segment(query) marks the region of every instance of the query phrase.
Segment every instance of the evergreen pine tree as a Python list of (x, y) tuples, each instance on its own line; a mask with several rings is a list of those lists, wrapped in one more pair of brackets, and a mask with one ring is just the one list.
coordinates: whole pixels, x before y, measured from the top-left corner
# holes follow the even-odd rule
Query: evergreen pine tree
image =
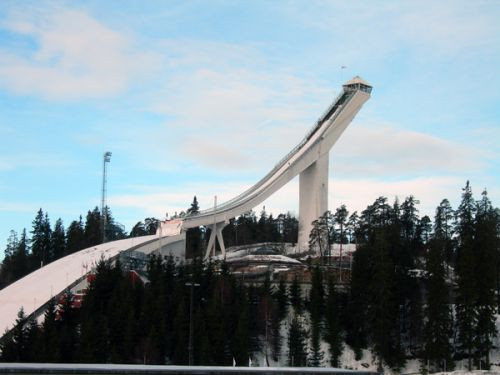
[(23, 229), (15, 252), (13, 256), (13, 275), (15, 280), (19, 279), (23, 277), (28, 274), (30, 270), (28, 262), (29, 260), (29, 247), (28, 243), (29, 241), (27, 237), (26, 229)]
[(103, 236), (102, 235), (101, 218), (101, 214), (97, 206), (92, 211), (88, 211), (86, 218), (85, 226), (84, 231), (84, 246), (89, 247), (97, 245), (102, 243)]
[(31, 241), (31, 248), (33, 257), (34, 265), (33, 263), (34, 268), (37, 268), (48, 263), (51, 258), (50, 235), (51, 235), (50, 224), (47, 215), (43, 213), (42, 209), (40, 208), (33, 222), (33, 228), (31, 232), (32, 236)]
[[(424, 336), (424, 358), (428, 363), (432, 372), (444, 371), (444, 363), (446, 363), (447, 370), (452, 369), (452, 349), (451, 342), (453, 321), (449, 298), (449, 291), (446, 283), (445, 256), (446, 244), (446, 238), (442, 237), (445, 234), (439, 231), (431, 241), (427, 255), (426, 264), (427, 278), (426, 282), (427, 292), (427, 303), (424, 311), (425, 315)], [(439, 216), (439, 208), (437, 214)]]
[(474, 249), (475, 253), (476, 263), (475, 276), (476, 274), (477, 322), (475, 333), (476, 361), (481, 361), (480, 369), (489, 369), (490, 365), (490, 352), (493, 347), (493, 338), (497, 335), (495, 324), (496, 303), (495, 298), (495, 263), (498, 250), (498, 242), (497, 217), (485, 190), (483, 191), (482, 198), (477, 205), (477, 213), (475, 223)]
[(308, 362), (308, 366), (313, 367), (321, 367), (324, 355), (321, 349), (321, 327), (319, 323), (315, 322), (311, 322), (310, 331), (311, 332), (310, 337), (310, 348)]
[(307, 362), (307, 351), (306, 332), (301, 321), (300, 315), (294, 314), (294, 316), (290, 323), (289, 327), (288, 336), (288, 362), (289, 366), (294, 367), (304, 367)]
[(399, 307), (397, 303), (397, 298), (394, 294), (394, 282), (395, 274), (393, 270), (395, 267), (393, 261), (389, 255), (389, 244), (385, 230), (381, 228), (375, 231), (372, 247), (373, 255), (373, 274), (370, 287), (370, 300), (368, 308), (368, 319), (374, 352), (380, 362), (383, 361), (390, 367), (394, 369), (400, 369), (404, 364), (404, 356), (402, 351), (400, 339), (399, 312)]
[(60, 339), (58, 348), (59, 355), (58, 362), (70, 363), (76, 360), (76, 352), (78, 341), (78, 334), (77, 327), (78, 323), (76, 310), (73, 304), (74, 296), (68, 289), (65, 293), (64, 298), (59, 311), (60, 320), (59, 325), (60, 331)]
[(6, 247), (4, 251), (4, 256), (5, 258), (9, 258), (13, 256), (19, 244), (19, 241), (17, 232), (13, 230), (10, 230), (9, 235), (7, 242)]
[(249, 338), (250, 334), (249, 329), (249, 320), (248, 297), (245, 292), (244, 287), (240, 287), (240, 292), (238, 298), (239, 302), (238, 307), (239, 312), (236, 325), (235, 334), (233, 339), (232, 352), (234, 358), (237, 366), (248, 366), (249, 350)]
[(346, 338), (346, 343), (353, 349), (356, 361), (361, 359), (362, 349), (366, 348), (368, 344), (368, 307), (371, 294), (368, 286), (372, 284), (371, 269), (371, 250), (364, 244), (358, 247), (354, 255), (348, 301), (345, 316)]
[(472, 360), (475, 347), (474, 343), (475, 337), (475, 328), (477, 324), (477, 311), (476, 307), (477, 289), (475, 270), (476, 266), (476, 258), (474, 252), (474, 226), (475, 204), (469, 182), (467, 181), (465, 188), (463, 189), (462, 200), (459, 207), (456, 212), (456, 222), (458, 246), (457, 249), (457, 266), (458, 288), (456, 302), (456, 318), (458, 333), (458, 340), (459, 348), (463, 354), (468, 358), (468, 369), (472, 370)]
[[(435, 235), (441, 238), (445, 239), (445, 258), (447, 263), (450, 264), (455, 261), (454, 256), (454, 247), (452, 239), (453, 231), (453, 221), (455, 214), (448, 200), (444, 198), (440, 203), (436, 211), (434, 226), (434, 231)], [(449, 268), (447, 266), (447, 273), (449, 272)]]
[(55, 224), (51, 239), (51, 246), (54, 257), (56, 259), (63, 257), (66, 252), (66, 241), (64, 227), (61, 219), (58, 219)]
[(144, 221), (144, 227), (145, 229), (147, 234), (152, 235), (156, 233), (159, 224), (159, 220), (155, 218), (149, 217), (151, 218), (145, 218)]
[(341, 331), (341, 319), (340, 321), (341, 314), (340, 299), (338, 293), (335, 289), (335, 285), (333, 277), (328, 277), (328, 292), (325, 310), (325, 322), (326, 324), (324, 337), (329, 346), (330, 358), (330, 363), (332, 367), (340, 367), (339, 358), (343, 350), (343, 339)]
[(313, 221), (311, 230), (309, 238), (309, 250), (320, 254), (321, 259), (328, 254), (329, 250), (329, 231), (327, 219), (329, 213), (327, 212), (319, 218)]
[(37, 322), (34, 318), (29, 318), (27, 322), (26, 333), (26, 341), (25, 346), (23, 349), (23, 355), (22, 362), (40, 362), (40, 353), (39, 349), (40, 343), (41, 332)]
[(283, 279), (280, 279), (279, 282), (278, 287), (274, 295), (277, 304), (278, 314), (279, 320), (283, 320), (286, 317), (289, 300), (288, 294), (287, 287)]
[[(202, 256), (202, 233), (200, 227), (196, 227), (192, 228), (189, 228), (186, 233), (186, 258), (193, 258)], [(187, 211), (187, 215), (194, 215), (199, 212), (199, 208), (198, 201), (195, 195), (190, 207)]]
[(357, 211), (354, 211), (349, 217), (348, 221), (346, 225), (346, 231), (348, 234), (349, 239), (349, 243), (352, 243), (356, 241), (356, 237), (355, 234), (358, 228), (359, 221), (359, 217)]
[(302, 312), (303, 304), (301, 286), (300, 287), (299, 281), (297, 275), (295, 275), (290, 288), (290, 302), (292, 307), (293, 307), (296, 314), (300, 314)]
[(324, 307), (324, 292), (322, 272), (319, 267), (316, 266), (312, 272), (312, 283), (310, 293), (310, 301), (309, 305), (310, 315), (310, 333), (310, 354), (308, 364), (313, 367), (320, 367), (324, 355), (321, 349), (321, 340), (323, 324), (322, 320)]
[(67, 235), (66, 250), (65, 255), (71, 254), (77, 251), (84, 249), (85, 245), (85, 237), (83, 225), (82, 221), (82, 217), (80, 216), (78, 221), (72, 221), (70, 225), (67, 230)]
[(138, 237), (142, 236), (147, 235), (144, 224), (142, 221), (140, 221), (135, 224), (130, 233), (130, 237)]
[(58, 358), (57, 351), (54, 349), (58, 347), (60, 338), (59, 339), (59, 335), (58, 324), (56, 320), (56, 306), (55, 299), (52, 297), (48, 304), (44, 315), (44, 319), (42, 324), (41, 343), (41, 349), (40, 358), (42, 362), (48, 363), (52, 363), (57, 362)]
[(19, 241), (18, 236), (16, 231), (11, 230), (7, 241), (6, 247), (4, 251), (4, 257), (0, 271), (0, 288), (4, 287), (15, 281), (15, 272), (14, 270), (15, 266), (14, 255), (19, 245)]

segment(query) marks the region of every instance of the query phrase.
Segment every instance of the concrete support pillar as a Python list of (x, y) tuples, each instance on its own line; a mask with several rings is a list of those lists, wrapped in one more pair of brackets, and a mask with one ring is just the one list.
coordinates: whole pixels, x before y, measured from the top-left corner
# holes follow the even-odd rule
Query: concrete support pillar
[(302, 172), (299, 174), (299, 222), (298, 247), (300, 252), (306, 251), (308, 248), (309, 237), (312, 227), (311, 223), (322, 215), (328, 208), (328, 177), (329, 155), (327, 152)]
[(216, 240), (218, 240), (221, 250), (222, 255), (225, 257), (226, 253), (225, 247), (222, 234), (222, 230), (226, 225), (225, 221), (220, 223), (216, 223), (211, 226), (211, 233), (207, 247), (205, 256), (205, 260), (211, 256), (215, 256), (216, 244)]

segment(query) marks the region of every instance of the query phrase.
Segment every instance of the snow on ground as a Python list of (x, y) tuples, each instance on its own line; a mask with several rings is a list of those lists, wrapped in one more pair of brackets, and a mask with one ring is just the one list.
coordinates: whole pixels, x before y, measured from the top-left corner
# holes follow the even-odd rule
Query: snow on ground
[[(494, 340), (494, 347), (499, 348), (494, 350), (490, 353), (491, 371), (481, 370), (468, 371), (465, 369), (467, 364), (466, 361), (455, 361), (455, 371), (434, 373), (431, 375), (481, 375), (500, 374), (500, 315), (497, 315), (496, 325), (499, 335)], [(343, 352), (340, 358), (341, 368), (345, 369), (354, 370), (377, 371), (378, 365), (370, 350), (363, 350), (361, 359), (356, 360), (352, 349), (348, 345), (344, 344)], [(288, 325), (293, 316), (293, 310), (291, 307), (287, 317), (284, 321), (281, 328), (282, 344), (282, 349), (278, 361), (273, 361), (270, 347), (268, 350), (268, 360), (269, 366), (284, 367), (288, 366), (288, 345), (287, 341), (288, 329)], [(407, 361), (405, 367), (400, 371), (396, 372), (384, 366), (383, 369), (384, 374), (391, 375), (404, 374), (402, 375), (421, 374), (422, 364), (419, 360), (414, 359)], [(330, 367), (329, 345), (323, 341), (321, 343), (321, 349), (324, 355), (321, 367)], [(267, 366), (266, 362), (265, 347), (252, 360), (252, 365), (257, 366)], [(302, 321), (305, 328), (309, 330), (308, 321), (308, 317), (307, 311)], [(261, 341), (264, 342), (264, 337)]]
[(246, 255), (236, 258), (237, 257), (226, 258), (226, 263), (237, 262), (241, 262), (262, 263), (285, 263), (301, 265), (302, 264), (300, 261), (281, 255)]
[(31, 273), (0, 291), (0, 333), (12, 327), (16, 320), (19, 309), (23, 307), (25, 314), (29, 315), (42, 306), (52, 298), (62, 292), (70, 285), (88, 273), (98, 263), (101, 258), (106, 259), (112, 258), (120, 252), (145, 243), (159, 237), (152, 235), (115, 241), (88, 248), (59, 259)]

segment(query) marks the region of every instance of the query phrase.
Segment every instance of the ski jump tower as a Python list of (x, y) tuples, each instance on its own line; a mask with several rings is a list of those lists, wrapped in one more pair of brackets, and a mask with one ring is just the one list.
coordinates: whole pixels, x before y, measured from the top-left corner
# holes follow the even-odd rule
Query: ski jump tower
[(223, 255), (225, 255), (225, 249), (222, 236), (222, 230), (230, 219), (240, 215), (257, 206), (299, 174), (299, 226), (298, 245), (300, 250), (307, 250), (310, 232), (312, 227), (311, 223), (328, 210), (328, 179), (329, 151), (344, 131), (365, 102), (370, 98), (372, 87), (360, 77), (356, 76), (344, 84), (341, 92), (299, 144), (294, 148), (262, 179), (246, 191), (232, 199), (213, 208), (185, 217), (182, 223), (183, 230), (203, 225), (211, 227), (211, 234), (206, 252), (205, 258), (215, 254), (215, 246), (217, 239)]

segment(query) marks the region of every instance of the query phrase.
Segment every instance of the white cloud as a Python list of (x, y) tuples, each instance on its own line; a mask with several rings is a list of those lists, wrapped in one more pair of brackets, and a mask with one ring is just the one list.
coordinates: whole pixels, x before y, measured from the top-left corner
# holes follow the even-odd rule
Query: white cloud
[(468, 2), (451, 0), (438, 2), (431, 0), (415, 2), (354, 2), (316, 0), (305, 3), (291, 1), (285, 7), (280, 4), (278, 12), (283, 13), (307, 29), (315, 29), (335, 37), (331, 53), (339, 61), (356, 63), (358, 59), (385, 57), (388, 51), (395, 49), (401, 50), (403, 46), (411, 50), (415, 48), (426, 52), (419, 55), (421, 59), (431, 56), (455, 56), (461, 54), (470, 54), (472, 50), (476, 51), (480, 48), (489, 53), (487, 46), (495, 48), (499, 41), (498, 8), (492, 2), (484, 1)]
[(184, 61), (183, 68), (167, 78), (165, 89), (156, 94), (149, 110), (169, 116), (166, 125), (169, 132), (177, 132), (174, 148), (196, 163), (216, 170), (226, 168), (245, 168), (263, 164), (271, 166), (300, 140), (301, 136), (312, 124), (327, 102), (334, 94), (322, 83), (309, 77), (303, 77), (293, 72), (270, 67), (252, 46), (232, 45), (225, 43), (218, 44), (213, 42), (185, 41), (188, 46), (179, 47), (178, 43), (168, 42), (168, 46), (176, 53), (171, 60), (174, 66)]
[(213, 208), (214, 198), (216, 194), (219, 203), (229, 200), (249, 187), (249, 186), (238, 182), (220, 183), (201, 183), (187, 184), (183, 186), (171, 186), (167, 187), (153, 186), (139, 186), (131, 187), (132, 193), (122, 194), (110, 195), (108, 200), (111, 208), (133, 208), (144, 212), (144, 216), (154, 216), (162, 219), (168, 211), (169, 216), (177, 212), (186, 211), (196, 194), (201, 209)]
[(358, 126), (354, 124), (348, 128), (332, 151), (332, 172), (343, 177), (392, 176), (413, 176), (417, 175), (428, 176), (439, 174), (464, 174), (481, 169), (483, 165), (482, 159), (483, 151), (428, 134), (400, 128), (393, 125), (379, 124), (368, 126)]
[(4, 160), (0, 160), (0, 172), (3, 172), (13, 170), (15, 167), (8, 161)]
[(25, 203), (21, 203), (11, 202), (0, 201), (0, 212), (16, 212), (29, 213), (34, 212), (34, 208), (33, 205)]
[(157, 57), (151, 53), (135, 50), (130, 39), (124, 35), (104, 25), (84, 11), (74, 10), (53, 6), (43, 6), (39, 8), (20, 8), (14, 11), (0, 24), (1, 28), (25, 38), (35, 45), (34, 49), (18, 46), (14, 49), (0, 48), (0, 86), (21, 94), (37, 94), (50, 99), (70, 99), (107, 96), (122, 92), (128, 88), (131, 82), (149, 74), (157, 67)]
[[(331, 176), (329, 180), (329, 209), (333, 211), (342, 204), (345, 204), (350, 212), (356, 211), (361, 212), (379, 196), (386, 196), (392, 205), (396, 197), (402, 202), (407, 196), (412, 195), (420, 201), (419, 210), (421, 216), (425, 215), (434, 216), (435, 209), (442, 199), (448, 198), (455, 207), (460, 200), (461, 189), (465, 183), (463, 179), (456, 177), (430, 177), (414, 178), (396, 181), (385, 181), (374, 178), (367, 178), (337, 179)], [(218, 198), (218, 202), (222, 203), (236, 196), (246, 190), (250, 185), (234, 181), (232, 182), (188, 184), (182, 187), (135, 187), (135, 191), (128, 194), (113, 195), (109, 197), (110, 206), (116, 209), (137, 209), (142, 212), (144, 217), (151, 216), (163, 218), (167, 211), (170, 215), (187, 209), (195, 194), (202, 209), (212, 208), (215, 194)], [(276, 215), (280, 213), (291, 212), (298, 215), (299, 193), (298, 177), (296, 178), (254, 209), (258, 214), (264, 205), (267, 212)], [(490, 192), (490, 197), (498, 196), (499, 191)]]
[(184, 143), (183, 150), (189, 157), (198, 161), (198, 163), (208, 167), (216, 166), (220, 168), (242, 169), (248, 167), (250, 160), (242, 153), (233, 147), (219, 143), (207, 137), (203, 139), (199, 138), (189, 139)]
[(55, 168), (62, 168), (74, 165), (72, 161), (59, 155), (53, 154), (41, 153), (25, 152), (18, 155), (8, 155), (0, 156), (0, 172), (3, 172), (26, 168), (40, 169)]
[(455, 203), (460, 196), (461, 189), (465, 182), (463, 179), (455, 177), (424, 177), (393, 181), (386, 181), (375, 179), (366, 178), (346, 179), (330, 179), (329, 195), (330, 207), (335, 208), (344, 203), (352, 213), (356, 209), (359, 213), (380, 196), (386, 196), (391, 204), (396, 197), (402, 202), (407, 196), (412, 195), (420, 201), (419, 209), (422, 216), (426, 214), (433, 218), (434, 214), (434, 210), (442, 199), (446, 198)]
[(397, 19), (395, 26), (402, 33), (404, 38), (419, 47), (430, 48), (436, 53), (445, 54), (470, 53), (470, 49), (482, 48), (495, 45), (499, 41), (498, 30), (498, 14), (495, 10), (488, 7), (488, 2), (462, 2), (450, 1), (440, 2), (430, 1), (426, 3), (407, 3), (405, 8)]

